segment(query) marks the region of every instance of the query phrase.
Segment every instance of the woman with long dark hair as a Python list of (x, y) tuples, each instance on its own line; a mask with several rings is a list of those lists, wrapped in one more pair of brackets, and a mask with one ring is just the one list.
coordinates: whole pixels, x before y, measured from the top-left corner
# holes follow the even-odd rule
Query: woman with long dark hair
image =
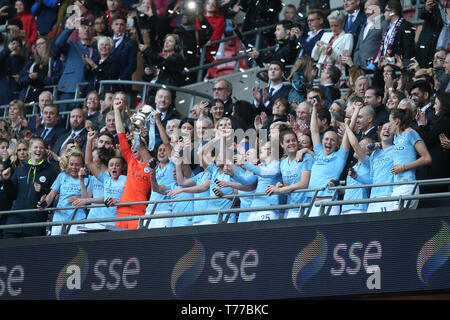
[[(423, 166), (430, 165), (432, 161), (430, 154), (423, 140), (420, 136), (417, 131), (412, 128), (412, 124), (414, 117), (410, 109), (397, 109), (391, 111), (390, 120), (395, 133), (394, 137), (393, 164), (391, 171), (394, 175), (394, 182), (407, 182), (416, 180), (416, 169)], [(414, 184), (406, 184), (404, 185), (397, 185), (393, 187), (392, 196), (411, 195), (413, 192), (419, 194), (419, 188), (414, 189)], [(419, 201), (410, 201), (410, 208), (416, 208)], [(398, 202), (396, 202), (390, 210), (398, 210)]]
[(35, 49), (32, 58), (27, 61), (21, 70), (19, 77), (18, 83), (20, 91), (19, 95), (19, 99), (25, 102), (38, 101), (40, 93), (44, 90), (44, 86), (57, 84), (63, 70), (63, 64), (53, 49), (52, 42), (45, 36), (38, 36), (35, 43)]
[[(164, 40), (163, 51), (160, 53), (156, 52), (151, 46), (147, 47), (143, 52), (145, 62), (145, 66), (156, 66), (159, 70), (158, 74), (155, 80), (156, 83), (177, 86), (182, 86), (185, 82), (185, 78), (182, 72), (185, 66), (185, 62), (182, 42), (180, 38), (177, 34), (167, 34)], [(146, 78), (146, 81), (151, 79)]]
[[(450, 151), (442, 146), (440, 137), (443, 135), (450, 137), (450, 92), (443, 92), (436, 95), (434, 107), (436, 118), (428, 125), (426, 118), (417, 120), (421, 130), (422, 130), (423, 139), (428, 148), (433, 161), (432, 165), (428, 165), (421, 170), (421, 179), (423, 174), (423, 178), (429, 179), (444, 178), (450, 177)], [(425, 186), (421, 187), (421, 192), (426, 193), (442, 192), (448, 190), (448, 186), (444, 185), (437, 185), (435, 186)]]

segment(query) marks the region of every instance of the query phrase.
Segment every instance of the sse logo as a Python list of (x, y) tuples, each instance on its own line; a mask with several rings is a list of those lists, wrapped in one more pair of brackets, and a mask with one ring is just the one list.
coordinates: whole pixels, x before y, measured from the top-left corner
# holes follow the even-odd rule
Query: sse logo
[[(140, 273), (140, 260), (136, 257), (131, 257), (125, 260), (120, 258), (115, 258), (110, 261), (106, 259), (100, 259), (90, 262), (86, 251), (81, 248), (79, 248), (75, 256), (61, 268), (56, 278), (55, 291), (55, 297), (59, 300), (78, 298), (77, 294), (89, 294), (89, 292), (82, 292), (83, 290), (101, 294), (105, 291), (110, 292), (123, 288), (128, 289), (135, 289), (138, 285), (138, 277)], [(88, 275), (91, 275), (92, 281), (87, 283)]]
[(293, 265), (292, 272), (292, 281), (297, 291), (301, 292), (306, 282), (315, 276), (322, 268), (325, 262), (328, 251), (328, 245), (327, 241), (325, 237), (321, 232), (317, 232), (315, 239), (302, 250), (296, 257)]
[(212, 253), (210, 258), (206, 254), (205, 249), (200, 241), (195, 240), (194, 244), (177, 262), (172, 270), (171, 279), (171, 289), (174, 296), (178, 298), (185, 298), (185, 294), (189, 292), (189, 288), (194, 284), (204, 272), (207, 277), (208, 284), (214, 285), (225, 284), (233, 285), (242, 282), (251, 282), (255, 280), (257, 275), (257, 269), (259, 265), (259, 253), (254, 249), (250, 249), (242, 251), (237, 250), (233, 250), (225, 252), (221, 251), (216, 251)]
[[(378, 264), (373, 264), (374, 260), (380, 260), (382, 257), (382, 247), (379, 241), (374, 240), (370, 242), (365, 246), (362, 242), (355, 242), (350, 244), (342, 243), (336, 244), (332, 250), (332, 265), (328, 273), (334, 277), (352, 277), (364, 272), (369, 275), (365, 282), (366, 288), (370, 290), (377, 289), (381, 289), (381, 270)], [(292, 269), (292, 282), (298, 292), (305, 293), (305, 284), (319, 273), (324, 266), (329, 253), (328, 242), (323, 232), (317, 231), (316, 236), (306, 247), (299, 252), (294, 261)]]
[(185, 255), (181, 257), (175, 265), (172, 271), (171, 278), (171, 285), (172, 293), (177, 297), (181, 297), (186, 290), (193, 284), (202, 273), (205, 265), (205, 250), (202, 244), (196, 239), (193, 246)]
[(427, 241), (421, 249), (418, 255), (416, 268), (419, 279), (425, 284), (428, 285), (431, 276), (439, 270), (448, 260), (450, 256), (450, 234), (449, 227), (446, 222), (442, 222), (441, 229), (431, 239)]

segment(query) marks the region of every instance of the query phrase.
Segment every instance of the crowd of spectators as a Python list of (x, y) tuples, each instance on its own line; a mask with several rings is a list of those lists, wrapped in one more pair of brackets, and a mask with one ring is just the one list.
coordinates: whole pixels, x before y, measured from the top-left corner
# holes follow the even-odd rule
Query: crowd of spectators
[[(420, 28), (405, 19), (400, 0), (344, 0), (341, 10), (331, 10), (328, 0), (300, 0), (298, 6), (270, 0), (223, 0), (187, 1), (159, 0), (53, 1), (2, 0), (0, 6), (0, 105), (7, 105), (7, 116), (0, 120), (0, 211), (19, 210), (16, 214), (0, 214), (0, 224), (77, 220), (152, 214), (169, 214), (164, 219), (151, 219), (148, 228), (187, 226), (217, 223), (219, 218), (229, 223), (299, 217), (299, 208), (280, 210), (270, 207), (282, 204), (296, 204), (331, 200), (335, 192), (331, 187), (344, 183), (349, 186), (402, 182), (406, 184), (350, 189), (338, 194), (339, 199), (352, 200), (446, 191), (447, 185), (413, 187), (410, 181), (450, 177), (450, 76), (449, 29), (450, 7), (447, 0), (426, 0), (419, 11)], [(236, 100), (232, 83), (221, 78), (214, 81), (211, 101), (204, 100), (192, 106), (188, 116), (182, 116), (175, 106), (175, 93), (165, 87), (151, 89), (141, 102), (138, 88), (126, 83), (99, 87), (100, 80), (136, 80), (181, 87), (195, 81), (188, 68), (198, 65), (202, 49), (208, 62), (214, 61), (224, 48), (212, 42), (233, 33), (233, 27), (246, 31), (274, 24), (274, 29), (263, 32), (259, 41), (254, 37), (246, 37), (248, 61), (266, 67), (267, 86), (253, 88), (251, 100)], [(329, 207), (330, 215), (398, 210), (399, 202), (392, 201)], [(1, 235), (5, 238), (61, 234), (60, 225), (47, 229), (43, 227), (4, 229)], [(171, 217), (171, 213), (227, 209), (232, 207), (249, 208), (248, 212)], [(138, 229), (137, 219), (115, 222), (99, 222), (99, 227), (109, 224), (128, 229)], [(79, 87), (84, 103), (74, 102), (77, 86), (85, 83)], [(233, 18), (240, 12), (244, 14), (243, 24), (235, 25)], [(313, 206), (308, 216), (320, 216), (319, 207)], [(163, 202), (155, 204), (128, 204), (147, 200)], [(416, 209), (418, 201), (409, 201), (408, 206)], [(85, 208), (97, 202), (104, 207)], [(45, 86), (56, 86), (56, 91), (49, 91)], [(79, 233), (76, 225), (68, 233)], [(25, 211), (38, 208), (38, 213)], [(59, 210), (47, 211), (48, 206)], [(195, 201), (199, 197), (212, 197)]]

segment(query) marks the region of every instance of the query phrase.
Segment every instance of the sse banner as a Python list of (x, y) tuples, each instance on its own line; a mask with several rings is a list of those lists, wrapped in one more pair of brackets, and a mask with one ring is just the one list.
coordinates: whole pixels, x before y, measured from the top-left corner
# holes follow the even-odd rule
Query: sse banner
[(7, 246), (0, 240), (0, 297), (4, 299), (122, 299), (191, 299), (284, 299), (443, 289), (450, 289), (450, 217), (442, 213), (421, 211), (420, 217), (400, 214), (390, 220), (382, 220), (378, 214), (357, 218), (343, 217), (310, 218), (302, 220), (262, 222), (223, 226), (210, 226), (173, 230), (143, 230), (38, 239), (20, 239), (31, 244)]

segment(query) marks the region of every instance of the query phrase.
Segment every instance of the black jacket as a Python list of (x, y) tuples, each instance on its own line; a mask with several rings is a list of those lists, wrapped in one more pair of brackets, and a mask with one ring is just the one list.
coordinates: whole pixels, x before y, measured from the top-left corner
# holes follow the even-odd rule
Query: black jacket
[[(35, 166), (28, 163), (23, 164), (16, 169), (9, 180), (3, 181), (3, 185), (14, 201), (11, 210), (36, 209), (37, 203), (44, 194), (48, 194), (53, 183), (57, 176), (57, 173), (48, 162), (44, 160), (40, 164)], [(23, 213), (19, 213), (7, 216), (6, 224), (41, 222), (47, 221), (48, 211), (43, 212)], [(8, 229), (4, 230), (4, 233), (21, 233), (29, 235), (45, 235), (45, 227), (36, 227), (34, 228)], [(39, 193), (35, 191), (34, 183), (39, 183), (43, 187)]]

